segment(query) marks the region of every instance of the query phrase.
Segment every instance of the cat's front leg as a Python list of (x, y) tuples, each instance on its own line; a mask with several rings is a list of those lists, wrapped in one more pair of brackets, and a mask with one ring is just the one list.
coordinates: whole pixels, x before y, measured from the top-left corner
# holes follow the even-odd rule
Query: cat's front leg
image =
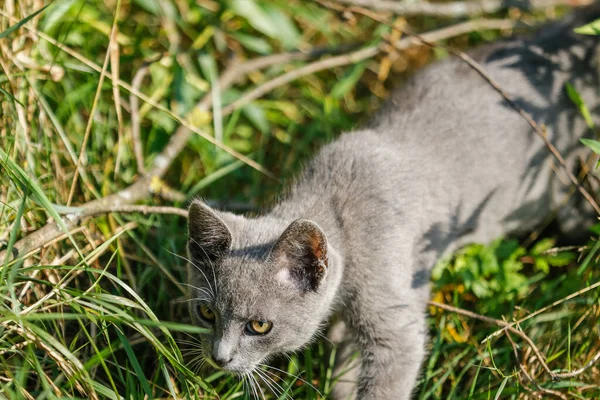
[(415, 386), (425, 352), (426, 330), (424, 313), (420, 311), (411, 312), (407, 310), (385, 310), (386, 315), (373, 315), (368, 320), (358, 326), (357, 335), (358, 344), (361, 349), (361, 367), (358, 384), (358, 392), (357, 399), (366, 400), (384, 400), (395, 399), (400, 400), (409, 399)]

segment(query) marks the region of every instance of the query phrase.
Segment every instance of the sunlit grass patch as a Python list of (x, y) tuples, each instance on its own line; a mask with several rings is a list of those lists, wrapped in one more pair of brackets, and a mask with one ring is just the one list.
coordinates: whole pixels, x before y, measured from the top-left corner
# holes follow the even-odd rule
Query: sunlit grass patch
[[(324, 339), (303, 351), (277, 361), (254, 376), (259, 386), (200, 366), (196, 335), (200, 328), (191, 325), (187, 309), (185, 262), (186, 220), (174, 209), (126, 208), (132, 203), (183, 208), (195, 195), (228, 210), (253, 213), (281, 191), (282, 183), (269, 177), (270, 173), (285, 182), (318, 147), (365, 120), (389, 93), (392, 77), (402, 77), (442, 54), (420, 46), (397, 54), (387, 45), (399, 32), (359, 10), (341, 10), (319, 2), (246, 0), (233, 2), (166, 0), (97, 1), (65, 0), (50, 2), (6, 0), (0, 6), (0, 397), (37, 399), (54, 398), (216, 398), (315, 399), (327, 397), (340, 377), (332, 373), (336, 349)], [(584, 367), (598, 350), (598, 241), (564, 253), (548, 253), (553, 245), (547, 238), (526, 247), (515, 241), (500, 241), (488, 246), (474, 245), (459, 251), (436, 277), (434, 300), (519, 324), (543, 354), (552, 371), (562, 373)], [(550, 380), (526, 343), (513, 336), (519, 359), (504, 332), (480, 344), (498, 328), (464, 316), (431, 309), (431, 355), (424, 367), (418, 394), (419, 398), (513, 398), (531, 396), (525, 387), (555, 391), (569, 397), (592, 398), (600, 396), (598, 367), (594, 365), (572, 379)], [(290, 80), (242, 106), (232, 106), (258, 88), (303, 67), (333, 60), (338, 63)], [(461, 48), (498, 38), (506, 32), (483, 28), (445, 40)], [(429, 31), (450, 21), (418, 16), (406, 20), (416, 29)], [(234, 66), (249, 68), (223, 87), (216, 85)], [(372, 55), (355, 62), (342, 57), (373, 47)], [(198, 131), (178, 146), (172, 146), (174, 137), (185, 137), (184, 124)], [(535, 383), (520, 381), (518, 364), (522, 364)], [(36, 233), (54, 229), (51, 239)], [(384, 15), (399, 26), (407, 21)], [(252, 60), (261, 60), (264, 66), (252, 68)], [(284, 55), (272, 64), (265, 57)], [(165, 148), (172, 149), (172, 159), (165, 158)], [(509, 19), (494, 26), (512, 26)], [(206, 137), (227, 149), (215, 147)]]

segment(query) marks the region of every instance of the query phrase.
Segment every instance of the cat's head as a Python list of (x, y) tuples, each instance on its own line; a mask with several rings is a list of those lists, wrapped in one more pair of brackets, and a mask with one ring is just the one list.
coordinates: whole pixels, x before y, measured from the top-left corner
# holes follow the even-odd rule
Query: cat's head
[(328, 314), (341, 276), (341, 270), (335, 265), (340, 259), (327, 243), (326, 235), (316, 223), (306, 220), (288, 222), (266, 217), (251, 219), (227, 213), (215, 211), (200, 201), (194, 201), (189, 210), (188, 250), (191, 262), (188, 268), (188, 279), (191, 290), (190, 311), (195, 324), (210, 329), (210, 333), (200, 335), (204, 357), (212, 366), (239, 374), (248, 373), (271, 356), (299, 349), (311, 340)]

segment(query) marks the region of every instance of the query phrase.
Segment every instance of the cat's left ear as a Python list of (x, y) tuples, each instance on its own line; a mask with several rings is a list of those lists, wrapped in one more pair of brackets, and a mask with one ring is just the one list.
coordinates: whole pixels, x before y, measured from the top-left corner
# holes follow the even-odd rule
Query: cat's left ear
[(325, 234), (317, 224), (309, 220), (300, 219), (291, 223), (278, 240), (271, 251), (269, 259), (277, 266), (279, 277), (285, 280), (290, 280), (303, 291), (316, 291), (325, 275), (328, 267), (327, 240)]
[(212, 263), (223, 257), (229, 250), (231, 246), (232, 238), (231, 232), (221, 217), (212, 209), (208, 205), (198, 200), (194, 200), (190, 206), (188, 217), (188, 249), (193, 258), (201, 263)]

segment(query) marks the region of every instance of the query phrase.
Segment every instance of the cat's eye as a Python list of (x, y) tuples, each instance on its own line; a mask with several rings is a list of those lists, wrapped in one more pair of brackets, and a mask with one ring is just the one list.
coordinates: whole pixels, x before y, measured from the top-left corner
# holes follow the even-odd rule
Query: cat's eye
[(246, 333), (250, 335), (264, 335), (268, 333), (271, 329), (273, 325), (272, 322), (267, 321), (254, 320), (247, 322), (245, 329)]
[(211, 322), (215, 320), (215, 313), (212, 308), (204, 304), (200, 304), (199, 309), (199, 313), (202, 319), (207, 320), (205, 321)]

